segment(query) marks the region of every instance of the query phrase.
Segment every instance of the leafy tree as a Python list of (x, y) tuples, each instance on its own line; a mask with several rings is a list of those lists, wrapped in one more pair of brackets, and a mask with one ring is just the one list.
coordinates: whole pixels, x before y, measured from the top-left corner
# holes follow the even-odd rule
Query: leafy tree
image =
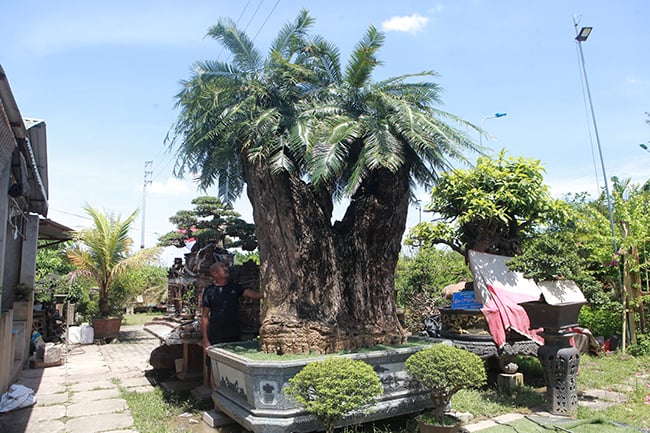
[(123, 274), (118, 276), (114, 282), (115, 286), (119, 287), (125, 299), (132, 302), (140, 295), (144, 298), (145, 302), (159, 304), (167, 295), (167, 285), (168, 269), (157, 265), (149, 264), (134, 268)]
[(199, 248), (213, 242), (223, 249), (239, 248), (249, 251), (256, 249), (255, 228), (253, 224), (246, 223), (243, 219), (239, 218), (240, 214), (233, 210), (232, 206), (224, 203), (218, 198), (203, 195), (192, 200), (193, 210), (180, 210), (168, 220), (177, 227), (176, 231), (170, 232), (160, 237), (159, 246), (169, 246), (184, 247), (186, 242), (190, 239), (195, 239)]
[[(218, 183), (220, 197), (229, 203), (246, 188), (253, 209), (261, 263), (261, 284), (265, 294), (259, 343), (262, 350), (276, 353), (331, 352), (349, 348), (404, 342), (407, 336), (397, 320), (394, 290), (394, 271), (399, 255), (411, 191), (415, 184), (431, 185), (442, 169), (448, 168), (452, 160), (463, 159), (461, 152), (475, 146), (465, 134), (447, 124), (447, 120), (467, 128), (473, 126), (450, 114), (438, 110), (440, 88), (429, 80), (436, 76), (431, 71), (394, 77), (373, 83), (371, 76), (380, 62), (376, 56), (385, 39), (372, 25), (355, 47), (346, 66), (342, 69), (337, 46), (310, 32), (313, 20), (305, 10), (279, 31), (265, 59), (254, 46), (251, 39), (230, 20), (222, 19), (207, 33), (232, 54), (232, 62), (210, 61), (196, 63), (194, 73), (176, 97), (181, 112), (173, 133), (178, 146), (177, 174), (193, 173), (203, 189)], [(344, 196), (350, 199), (342, 220), (331, 223), (334, 204)]]
[(54, 294), (60, 293), (68, 293), (69, 289), (69, 285), (65, 276), (74, 268), (67, 259), (65, 251), (68, 245), (67, 243), (61, 243), (53, 246), (43, 247), (43, 243), (39, 241), (39, 247), (37, 251), (34, 290), (35, 288), (35, 299), (40, 302), (52, 301)]
[(551, 198), (547, 186), (543, 184), (543, 170), (539, 161), (521, 158), (505, 157), (505, 151), (501, 151), (497, 158), (480, 157), (474, 168), (462, 170), (458, 169), (443, 173), (431, 193), (431, 201), (427, 206), (428, 210), (436, 213), (441, 218), (437, 223), (423, 222), (413, 228), (409, 236), (411, 243), (422, 243), (430, 245), (445, 244), (466, 257), (469, 250), (474, 250), (507, 256), (513, 256), (521, 252), (521, 245), (526, 236), (531, 235), (537, 227), (541, 227), (551, 221), (564, 218), (561, 202)]
[(117, 277), (134, 267), (141, 266), (153, 260), (158, 252), (157, 249), (142, 249), (131, 255), (130, 248), (133, 240), (128, 237), (129, 228), (136, 216), (137, 211), (124, 219), (119, 216), (104, 213), (90, 206), (85, 206), (84, 209), (93, 221), (93, 226), (76, 232), (74, 236), (75, 242), (73, 246), (67, 250), (67, 257), (76, 268), (68, 276), (73, 280), (79, 277), (87, 277), (93, 280), (99, 291), (98, 307), (100, 316), (107, 317), (111, 315), (109, 294)]

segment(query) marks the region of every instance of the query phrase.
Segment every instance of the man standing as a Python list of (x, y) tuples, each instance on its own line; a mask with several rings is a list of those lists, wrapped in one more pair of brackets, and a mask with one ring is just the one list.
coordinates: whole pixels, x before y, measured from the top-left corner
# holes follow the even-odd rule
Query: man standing
[[(215, 262), (208, 270), (214, 282), (203, 291), (201, 310), (202, 347), (205, 351), (211, 344), (239, 341), (241, 337), (241, 333), (239, 321), (239, 300), (241, 296), (259, 300), (263, 297), (260, 291), (245, 289), (236, 283), (228, 281), (229, 271), (228, 265), (222, 262)], [(214, 387), (212, 374), (210, 380)], [(207, 357), (208, 367), (210, 361)]]

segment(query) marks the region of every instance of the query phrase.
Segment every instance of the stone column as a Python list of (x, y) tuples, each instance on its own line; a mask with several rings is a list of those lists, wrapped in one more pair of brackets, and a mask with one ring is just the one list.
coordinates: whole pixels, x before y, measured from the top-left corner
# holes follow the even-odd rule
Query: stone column
[(540, 335), (544, 338), (544, 345), (538, 349), (538, 356), (542, 365), (547, 389), (546, 393), (547, 401), (550, 405), (550, 412), (555, 415), (572, 415), (577, 412), (578, 404), (576, 380), (580, 357), (580, 351), (571, 345), (569, 339), (576, 334), (568, 332), (545, 332)]

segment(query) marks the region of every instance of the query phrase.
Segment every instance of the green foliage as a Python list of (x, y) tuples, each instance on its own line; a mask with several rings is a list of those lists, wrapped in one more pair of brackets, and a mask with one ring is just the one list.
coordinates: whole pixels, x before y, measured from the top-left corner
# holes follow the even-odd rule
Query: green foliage
[(293, 397), (320, 421), (326, 426), (328, 432), (333, 432), (336, 424), (343, 416), (373, 403), (375, 399), (382, 394), (383, 389), (378, 376), (369, 364), (359, 360), (354, 360), (344, 357), (333, 357), (324, 360), (309, 363), (297, 374), (289, 380), (289, 384), (285, 389), (286, 394)]
[(62, 243), (46, 247), (44, 242), (40, 242), (37, 251), (34, 289), (36, 302), (48, 302), (52, 300), (55, 294), (68, 293), (70, 289), (66, 275), (75, 268), (67, 259), (65, 250), (69, 245), (69, 243)]
[(582, 306), (578, 321), (580, 325), (590, 330), (594, 336), (601, 336), (608, 338), (615, 334), (621, 335), (622, 329), (622, 308), (619, 303), (611, 302), (604, 308), (598, 308), (588, 305)]
[(487, 377), (483, 361), (474, 353), (447, 344), (438, 344), (432, 347), (427, 348), (415, 353), (407, 358), (405, 365), (406, 372), (431, 392), (436, 417), (441, 418), (452, 396), (461, 389), (482, 387), (487, 381)]
[(627, 349), (628, 353), (634, 356), (646, 356), (650, 355), (650, 334), (637, 334), (637, 340), (635, 344), (631, 344)]
[[(406, 166), (416, 183), (432, 184), (438, 171), (449, 167), (449, 159), (464, 160), (461, 150), (477, 150), (473, 141), (461, 131), (450, 126), (447, 121), (476, 129), (473, 125), (435, 107), (440, 104), (440, 87), (432, 81), (437, 75), (433, 70), (393, 77), (378, 82), (372, 82), (374, 69), (382, 63), (377, 56), (386, 38), (371, 25), (354, 48), (347, 64), (342, 66), (338, 47), (312, 31), (315, 20), (303, 9), (295, 18), (281, 29), (266, 58), (256, 49), (252, 40), (231, 19), (221, 19), (207, 33), (232, 54), (232, 62), (201, 61), (195, 65), (195, 74), (185, 82), (177, 98), (181, 113), (174, 129), (174, 138), (180, 139), (178, 173), (197, 172), (199, 187), (206, 188), (218, 181), (220, 189), (219, 196), (229, 203), (243, 191), (246, 163), (258, 164), (276, 174), (288, 174), (293, 181), (313, 184), (319, 190), (318, 197), (326, 210), (331, 204), (331, 198), (358, 193), (366, 182), (388, 188), (386, 174), (397, 175), (399, 169)], [(372, 173), (383, 173), (373, 180)]]
[(464, 280), (471, 280), (472, 276), (462, 256), (456, 252), (430, 247), (420, 247), (414, 256), (403, 256), (399, 259), (396, 270), (395, 281), (397, 292), (397, 303), (405, 309), (405, 324), (407, 329), (415, 335), (424, 330), (423, 320), (433, 315), (437, 306), (447, 305), (449, 301), (441, 297), (441, 289), (448, 285)]
[(219, 198), (208, 196), (201, 196), (192, 200), (193, 210), (180, 210), (168, 220), (178, 228), (174, 231), (163, 235), (159, 239), (159, 246), (169, 246), (184, 247), (187, 240), (194, 238), (200, 247), (213, 243), (222, 248), (239, 248), (249, 251), (255, 250), (257, 246), (254, 229), (254, 225), (244, 221), (231, 205), (222, 203)]
[(456, 283), (464, 279), (471, 280), (471, 274), (462, 256), (456, 252), (430, 247), (420, 247), (414, 256), (401, 256), (398, 262), (395, 278), (395, 286), (398, 291), (398, 303), (403, 295), (415, 292), (431, 292), (439, 294), (441, 289), (447, 285)]
[(543, 184), (543, 169), (539, 161), (530, 159), (506, 157), (503, 150), (496, 159), (480, 156), (474, 168), (465, 170), (458, 169), (443, 173), (431, 193), (431, 202), (427, 205), (427, 209), (438, 214), (442, 221), (435, 223), (420, 223), (409, 233), (410, 242), (431, 245), (444, 243), (465, 256), (470, 249), (513, 257), (521, 251), (521, 244), (525, 237), (530, 236), (537, 227), (565, 217), (561, 202), (551, 198), (547, 186)]
[(151, 264), (135, 267), (116, 277), (114, 283), (116, 287), (120, 287), (126, 296), (128, 301), (134, 302), (136, 296), (141, 295), (146, 304), (159, 304), (167, 295), (167, 277), (168, 269), (163, 267)]
[(76, 232), (74, 237), (76, 242), (67, 251), (67, 257), (75, 268), (69, 275), (71, 281), (81, 278), (90, 278), (95, 284), (99, 291), (98, 298), (99, 316), (108, 317), (122, 307), (126, 296), (124, 287), (114, 284), (117, 278), (129, 270), (152, 262), (158, 253), (158, 249), (151, 249), (139, 250), (132, 255), (130, 249), (132, 241), (127, 234), (138, 212), (133, 213), (125, 219), (115, 215), (103, 213), (90, 206), (86, 206), (85, 210), (93, 221), (93, 226)]
[(250, 260), (251, 260), (258, 265), (260, 264), (260, 260), (259, 253), (255, 251), (256, 252), (242, 252), (235, 250), (234, 264), (240, 265), (245, 263)]

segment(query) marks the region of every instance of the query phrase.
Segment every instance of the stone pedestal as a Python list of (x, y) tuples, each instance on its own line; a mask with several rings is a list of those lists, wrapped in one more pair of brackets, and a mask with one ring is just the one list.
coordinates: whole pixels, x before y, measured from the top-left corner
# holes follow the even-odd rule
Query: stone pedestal
[(512, 373), (514, 374), (500, 373), (497, 379), (497, 384), (499, 389), (505, 391), (510, 392), (516, 389), (524, 386), (524, 377), (522, 373)]
[(546, 342), (538, 351), (538, 356), (544, 370), (545, 383), (547, 388), (546, 397), (550, 407), (550, 412), (555, 415), (571, 415), (577, 412), (578, 404), (576, 380), (580, 357), (579, 350), (571, 346), (569, 340), (575, 334), (568, 332), (546, 332), (541, 334)]

